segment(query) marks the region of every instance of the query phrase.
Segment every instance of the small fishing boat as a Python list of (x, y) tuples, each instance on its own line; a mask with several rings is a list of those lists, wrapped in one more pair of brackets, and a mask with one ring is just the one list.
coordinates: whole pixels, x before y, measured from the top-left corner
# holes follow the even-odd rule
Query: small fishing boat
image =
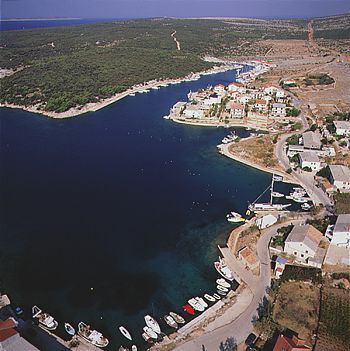
[(101, 333), (95, 330), (91, 330), (90, 327), (83, 322), (78, 323), (78, 335), (82, 337), (85, 340), (93, 345), (101, 348), (106, 347), (109, 343), (108, 339), (104, 337)]
[(220, 291), (227, 292), (230, 290), (228, 289), (227, 288), (220, 285), (217, 285), (217, 289)]
[(216, 300), (220, 300), (222, 298), (216, 293), (214, 293), (213, 296)]
[(195, 310), (196, 310), (200, 312), (204, 311), (205, 308), (202, 304), (198, 302), (196, 298), (191, 298), (188, 302), (194, 309)]
[(158, 336), (156, 332), (151, 328), (147, 326), (146, 325), (143, 329), (144, 332), (151, 338), (155, 340), (159, 339), (158, 338)]
[(208, 306), (208, 305), (204, 300), (204, 299), (200, 297), (196, 297), (195, 299), (205, 308), (209, 307)]
[(219, 256), (219, 261), (214, 262), (214, 266), (220, 275), (221, 275), (226, 279), (230, 281), (234, 281), (234, 277), (231, 271), (227, 266), (224, 260), (220, 257)]
[(284, 194), (274, 191), (271, 193), (272, 197), (280, 198), (284, 197)]
[(226, 217), (228, 222), (238, 223), (241, 222), (245, 222), (245, 220), (241, 215), (234, 212), (232, 212), (226, 215)]
[(67, 323), (64, 323), (65, 330), (69, 335), (74, 336), (76, 332), (74, 328), (71, 324)]
[(230, 288), (231, 286), (232, 285), (225, 280), (226, 279), (221, 278), (219, 279), (217, 279), (216, 282), (217, 284), (222, 286), (226, 288)]
[(165, 322), (171, 327), (177, 329), (178, 327), (178, 325), (176, 321), (169, 315), (165, 315), (164, 318)]
[(308, 198), (302, 197), (295, 197), (297, 198), (293, 198), (293, 202), (294, 201), (298, 203), (303, 203), (303, 204), (308, 202), (309, 200)]
[(217, 290), (217, 293), (220, 295), (225, 296), (226, 294), (226, 292), (219, 290)]
[(120, 325), (119, 330), (123, 336), (127, 338), (127, 339), (131, 341), (132, 339), (132, 337), (128, 330), (123, 326), (121, 326)]
[(39, 307), (35, 306), (33, 306), (32, 309), (32, 316), (33, 318), (37, 318), (40, 326), (47, 330), (52, 331), (56, 329), (58, 325), (58, 323), (53, 317), (48, 314), (43, 312)]
[(208, 294), (205, 294), (204, 297), (207, 301), (214, 302), (216, 301), (214, 297)]
[(153, 343), (153, 339), (146, 333), (144, 333), (146, 332), (142, 333), (142, 337), (145, 341), (149, 343)]
[(311, 209), (312, 207), (313, 206), (307, 203), (303, 203), (301, 206), (302, 210), (307, 211)]
[(133, 93), (130, 93), (129, 96), (135, 96), (137, 94)]
[(162, 333), (160, 327), (158, 323), (154, 318), (149, 315), (146, 315), (144, 318), (145, 321), (147, 326), (151, 328), (153, 330), (158, 334)]
[(138, 349), (136, 345), (132, 345), (131, 350), (132, 351), (137, 351)]
[(195, 313), (195, 312), (191, 305), (187, 304), (186, 303), (183, 307), (183, 310), (191, 315), (194, 315)]
[(184, 324), (185, 323), (185, 319), (181, 316), (180, 315), (173, 312), (169, 312), (169, 314), (176, 322), (180, 324)]

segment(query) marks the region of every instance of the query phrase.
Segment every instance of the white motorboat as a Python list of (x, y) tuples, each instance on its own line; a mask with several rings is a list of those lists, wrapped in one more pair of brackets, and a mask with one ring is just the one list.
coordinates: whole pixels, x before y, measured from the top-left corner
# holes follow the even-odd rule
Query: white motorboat
[(35, 306), (33, 306), (32, 309), (32, 316), (33, 318), (37, 318), (40, 326), (47, 330), (52, 331), (56, 329), (58, 325), (58, 323), (53, 317), (48, 314), (43, 312), (39, 307)]
[(230, 281), (234, 281), (234, 277), (231, 271), (227, 266), (224, 260), (220, 257), (219, 256), (219, 261), (214, 262), (214, 265), (216, 269), (219, 273), (221, 275), (226, 279)]
[(151, 328), (147, 326), (146, 325), (143, 329), (144, 332), (151, 338), (155, 340), (159, 339), (158, 338), (158, 336), (156, 332)]
[(128, 340), (132, 340), (132, 337), (130, 333), (124, 326), (120, 326), (119, 329), (119, 330), (123, 336), (127, 338)]
[(146, 315), (144, 318), (145, 321), (147, 326), (151, 328), (153, 330), (158, 334), (162, 333), (160, 327), (158, 323), (154, 318), (149, 315)]
[(157, 90), (161, 88), (158, 86), (153, 86), (151, 89)]
[(227, 221), (230, 222), (236, 223), (245, 222), (246, 220), (242, 216), (238, 214), (234, 214), (234, 212), (230, 212), (232, 213), (226, 215)]
[(283, 194), (275, 191), (271, 193), (272, 197), (280, 198), (284, 197), (284, 194)]
[(297, 197), (292, 199), (294, 200), (294, 201), (298, 203), (303, 203), (303, 204), (308, 202), (309, 200), (308, 198), (302, 197)]
[(209, 307), (208, 306), (208, 305), (204, 300), (204, 299), (200, 297), (196, 297), (196, 300), (205, 308)]
[(64, 323), (64, 326), (66, 331), (69, 335), (74, 336), (76, 332), (74, 328), (71, 324), (67, 323)]
[(226, 279), (221, 278), (219, 279), (217, 279), (216, 282), (217, 284), (227, 288), (230, 288), (231, 286), (232, 285), (225, 280)]
[(171, 327), (177, 329), (178, 327), (178, 325), (176, 321), (169, 315), (165, 315), (164, 318), (165, 322)]
[(207, 301), (214, 302), (216, 301), (214, 297), (208, 294), (205, 294), (204, 297)]
[(313, 206), (307, 203), (303, 203), (301, 206), (302, 210), (307, 211), (311, 209), (312, 207)]
[(130, 93), (129, 96), (136, 96), (136, 94), (134, 93)]
[(169, 312), (169, 314), (176, 322), (180, 324), (184, 324), (185, 323), (185, 319), (181, 316), (178, 314), (173, 312)]
[(137, 351), (138, 349), (136, 345), (132, 345), (131, 350), (132, 351)]
[(88, 342), (94, 345), (94, 346), (102, 348), (107, 346), (109, 343), (108, 339), (104, 337), (101, 333), (95, 330), (91, 330), (90, 327), (83, 322), (78, 323), (78, 335)]
[(226, 294), (226, 292), (219, 290), (218, 289), (217, 293), (223, 296), (227, 295)]
[(216, 300), (220, 300), (222, 298), (216, 293), (214, 293), (213, 296)]
[(284, 210), (290, 206), (292, 205), (290, 204), (280, 204), (262, 203), (253, 203), (255, 204), (250, 204), (248, 207), (250, 211), (274, 211), (280, 211)]
[(168, 120), (169, 118), (170, 120), (170, 116), (166, 115), (164, 116), (163, 117), (163, 118)]
[(217, 288), (219, 291), (228, 292), (228, 289), (227, 288), (220, 285), (217, 285)]
[(188, 302), (191, 307), (193, 307), (193, 309), (201, 312), (205, 309), (203, 305), (198, 302), (195, 298), (191, 298)]

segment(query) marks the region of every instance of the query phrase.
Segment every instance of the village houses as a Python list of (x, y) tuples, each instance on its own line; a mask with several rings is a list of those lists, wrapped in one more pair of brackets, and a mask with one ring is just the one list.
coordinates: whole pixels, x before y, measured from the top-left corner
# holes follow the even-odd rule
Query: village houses
[(336, 135), (346, 136), (350, 136), (350, 121), (334, 121), (333, 123), (336, 129)]
[(349, 167), (342, 165), (331, 165), (329, 166), (330, 172), (330, 183), (334, 186), (335, 190), (339, 190), (341, 192), (349, 192), (350, 190), (350, 171)]

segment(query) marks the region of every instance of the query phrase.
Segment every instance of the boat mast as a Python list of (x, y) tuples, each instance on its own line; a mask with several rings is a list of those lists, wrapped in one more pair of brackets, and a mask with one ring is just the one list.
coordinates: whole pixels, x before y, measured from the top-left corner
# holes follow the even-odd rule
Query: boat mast
[(273, 201), (273, 196), (274, 182), (274, 173), (272, 177), (271, 187), (270, 202), (271, 206)]

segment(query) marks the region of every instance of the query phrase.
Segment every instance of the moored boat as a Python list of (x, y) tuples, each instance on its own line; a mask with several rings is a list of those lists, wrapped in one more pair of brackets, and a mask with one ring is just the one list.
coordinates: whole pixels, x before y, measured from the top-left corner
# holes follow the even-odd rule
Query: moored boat
[(169, 312), (169, 314), (176, 322), (180, 324), (184, 324), (185, 323), (185, 319), (181, 316), (178, 314), (173, 312)]
[(284, 197), (284, 194), (274, 191), (271, 193), (272, 197), (275, 197), (280, 198)]
[(224, 260), (220, 257), (219, 256), (219, 261), (214, 262), (214, 265), (219, 274), (223, 276), (226, 279), (230, 281), (234, 281), (234, 277), (231, 271), (227, 266)]
[(290, 206), (292, 205), (290, 204), (280, 204), (262, 203), (253, 203), (255, 204), (250, 204), (248, 208), (249, 208), (250, 211), (271, 211), (275, 210), (276, 211), (280, 211), (284, 210)]
[(204, 299), (200, 297), (196, 297), (195, 299), (205, 308), (209, 307), (208, 306), (208, 305), (204, 300)]
[(198, 302), (196, 298), (190, 298), (192, 299), (188, 300), (189, 305), (193, 307), (193, 309), (198, 311), (200, 312), (204, 311), (205, 308), (202, 304)]
[(34, 306), (32, 308), (32, 316), (33, 318), (37, 318), (40, 326), (47, 330), (52, 331), (56, 329), (58, 325), (58, 323), (52, 316), (47, 313), (44, 313), (39, 307), (35, 306)]
[(214, 293), (213, 296), (216, 300), (220, 300), (222, 298), (216, 293)]
[(205, 294), (204, 297), (207, 301), (214, 302), (216, 301), (214, 297), (208, 294)]
[(123, 336), (130, 340), (132, 340), (132, 337), (130, 333), (124, 326), (120, 326), (119, 329), (119, 330)]
[(155, 340), (159, 339), (158, 338), (158, 336), (156, 332), (151, 328), (147, 326), (146, 325), (143, 329), (144, 332), (151, 338)]
[(227, 288), (220, 285), (217, 285), (217, 288), (219, 291), (228, 292), (228, 289)]
[(158, 323), (154, 318), (149, 315), (146, 315), (144, 318), (145, 321), (147, 326), (151, 328), (153, 330), (158, 334), (162, 333), (160, 327)]
[(226, 294), (226, 292), (219, 290), (217, 290), (217, 293), (220, 295), (225, 296)]
[(307, 211), (311, 209), (312, 207), (313, 206), (307, 203), (303, 203), (301, 206), (302, 210)]
[(108, 339), (104, 337), (101, 333), (95, 330), (91, 330), (90, 327), (83, 322), (78, 323), (78, 335), (88, 342), (96, 346), (101, 348), (106, 347), (109, 343)]
[(137, 351), (138, 349), (136, 345), (132, 345), (131, 350), (132, 351)]
[(171, 327), (177, 329), (178, 327), (178, 325), (176, 321), (169, 315), (165, 315), (164, 318), (165, 322)]
[(69, 335), (74, 336), (76, 332), (74, 328), (71, 324), (67, 323), (64, 323), (65, 330)]
[(191, 305), (190, 304), (186, 304), (183, 306), (183, 310), (188, 313), (192, 315), (196, 314), (195, 313), (195, 312)]
[(230, 288), (231, 286), (232, 285), (225, 280), (226, 279), (221, 278), (219, 279), (217, 279), (216, 282), (217, 284), (222, 286), (226, 288)]

